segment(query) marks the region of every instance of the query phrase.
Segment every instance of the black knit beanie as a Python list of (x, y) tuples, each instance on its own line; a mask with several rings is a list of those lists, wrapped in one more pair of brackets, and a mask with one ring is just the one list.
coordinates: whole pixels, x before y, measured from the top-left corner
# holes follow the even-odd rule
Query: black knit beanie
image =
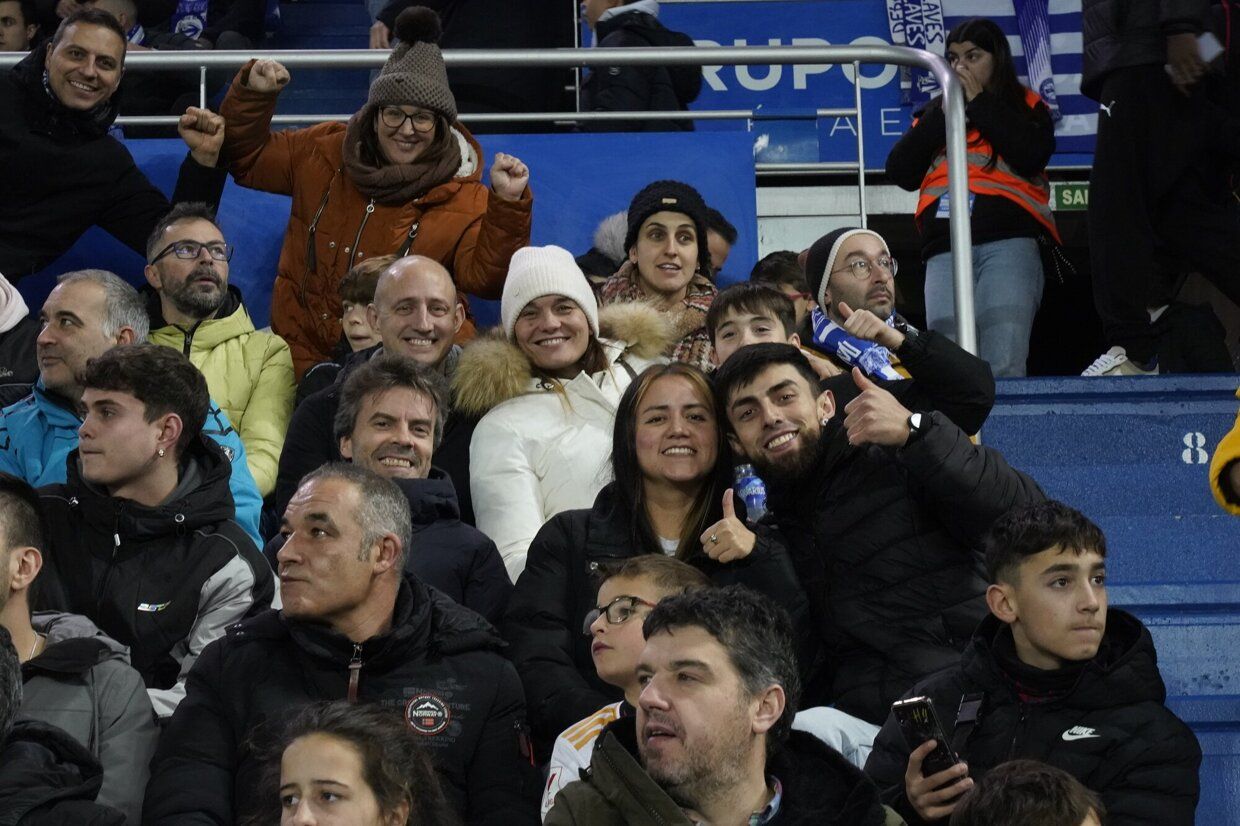
[(625, 252), (631, 250), (636, 243), (641, 226), (650, 216), (662, 211), (669, 211), (687, 215), (694, 222), (698, 243), (698, 264), (701, 274), (710, 278), (712, 270), (707, 240), (706, 205), (700, 194), (690, 185), (675, 180), (660, 180), (647, 185), (634, 196), (627, 212), (628, 228), (625, 240)]
[(825, 290), (828, 282), (827, 273), (833, 269), (838, 252), (844, 241), (857, 234), (868, 234), (878, 239), (889, 256), (890, 253), (885, 240), (877, 233), (870, 230), (854, 227), (838, 229), (819, 238), (808, 250), (805, 263), (805, 273), (810, 292), (821, 308), (826, 309)]

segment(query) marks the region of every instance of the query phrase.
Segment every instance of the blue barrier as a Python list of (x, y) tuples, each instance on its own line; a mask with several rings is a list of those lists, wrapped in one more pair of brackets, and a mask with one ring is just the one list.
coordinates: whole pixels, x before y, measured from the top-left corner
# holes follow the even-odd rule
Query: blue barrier
[[(488, 164), (497, 150), (516, 155), (529, 165), (535, 201), (532, 240), (535, 245), (559, 244), (579, 255), (589, 250), (594, 229), (607, 214), (626, 209), (633, 194), (652, 179), (675, 178), (692, 184), (738, 228), (740, 235), (720, 281), (728, 283), (744, 279), (757, 256), (757, 227), (753, 157), (750, 137), (740, 133), (658, 133), (610, 134), (479, 135)], [(241, 289), (256, 326), (268, 324), (271, 286), (289, 212), (289, 198), (242, 188), (230, 180), (221, 203), (220, 219), (225, 235), (238, 249), (230, 266), (230, 280)], [(46, 271), (21, 280), (18, 286), (30, 307), (40, 307), (58, 273), (90, 267), (110, 269), (134, 283), (144, 283), (142, 258), (95, 227)], [(179, 140), (134, 140), (126, 143), (138, 164), (156, 186), (171, 194), (185, 149)], [(470, 301), (475, 316), (484, 326), (498, 322), (498, 302)]]
[(1097, 522), (1107, 535), (1109, 599), (1141, 616), (1154, 637), (1171, 708), (1195, 729), (1203, 750), (1199, 824), (1240, 824), (1240, 519), (1220, 511), (1210, 493), (1207, 475), (1209, 453), (1235, 421), (1237, 379), (1236, 375), (1101, 379), (1021, 379), (1000, 381), (996, 406), (983, 431), (984, 442), (1001, 450), (1011, 464), (1034, 476), (1049, 494), (1078, 508)]

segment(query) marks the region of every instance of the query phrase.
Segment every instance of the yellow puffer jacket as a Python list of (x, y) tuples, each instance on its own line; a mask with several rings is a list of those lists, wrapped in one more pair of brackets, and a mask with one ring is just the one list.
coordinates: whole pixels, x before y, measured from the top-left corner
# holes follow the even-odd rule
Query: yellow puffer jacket
[[(1231, 514), (1240, 515), (1240, 486), (1232, 484), (1224, 478), (1224, 472), (1230, 473), (1235, 463), (1240, 462), (1240, 412), (1238, 412), (1235, 425), (1222, 439), (1215, 450), (1210, 467), (1210, 482), (1213, 493), (1220, 506)], [(1239, 390), (1236, 398), (1240, 398)]]
[(295, 386), (290, 348), (284, 340), (273, 333), (256, 331), (236, 288), (231, 286), (217, 318), (206, 319), (187, 331), (163, 320), (157, 293), (148, 289), (148, 307), (151, 318), (150, 342), (179, 349), (205, 376), (211, 395), (228, 416), (245, 446), (249, 468), (263, 497), (274, 491), (279, 457), (292, 413)]

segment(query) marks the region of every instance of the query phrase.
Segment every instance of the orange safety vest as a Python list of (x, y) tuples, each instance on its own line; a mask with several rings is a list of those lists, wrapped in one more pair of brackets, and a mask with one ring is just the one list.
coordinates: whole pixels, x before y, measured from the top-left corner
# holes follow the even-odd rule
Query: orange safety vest
[[(996, 156), (996, 163), (992, 169), (984, 169), (994, 149), (976, 128), (970, 128), (967, 133), (968, 190), (974, 194), (1004, 197), (1016, 203), (1030, 213), (1050, 234), (1058, 243), (1062, 243), (1050, 207), (1050, 189), (1048, 180), (1044, 172), (1032, 178), (1023, 177), (1013, 170), (1000, 156)], [(948, 169), (945, 148), (935, 158), (922, 182), (915, 214), (920, 215), (948, 191)], [(1041, 101), (1039, 95), (1031, 90), (1025, 89), (1025, 102), (1031, 109)]]

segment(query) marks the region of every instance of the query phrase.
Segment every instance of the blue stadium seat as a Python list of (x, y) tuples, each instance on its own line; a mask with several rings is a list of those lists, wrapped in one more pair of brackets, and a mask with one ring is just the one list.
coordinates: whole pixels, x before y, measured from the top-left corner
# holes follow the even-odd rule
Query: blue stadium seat
[(1171, 708), (1195, 729), (1204, 753), (1198, 823), (1236, 823), (1240, 807), (1240, 519), (1220, 511), (1211, 495), (1206, 477), (1210, 452), (1235, 421), (1237, 377), (1231, 375), (1096, 379), (1021, 379), (1000, 381), (996, 407), (983, 431), (984, 442), (1001, 450), (1011, 464), (1031, 474), (1050, 495), (1084, 511), (1105, 530), (1108, 540), (1108, 572), (1110, 600), (1142, 617), (1154, 637)]

